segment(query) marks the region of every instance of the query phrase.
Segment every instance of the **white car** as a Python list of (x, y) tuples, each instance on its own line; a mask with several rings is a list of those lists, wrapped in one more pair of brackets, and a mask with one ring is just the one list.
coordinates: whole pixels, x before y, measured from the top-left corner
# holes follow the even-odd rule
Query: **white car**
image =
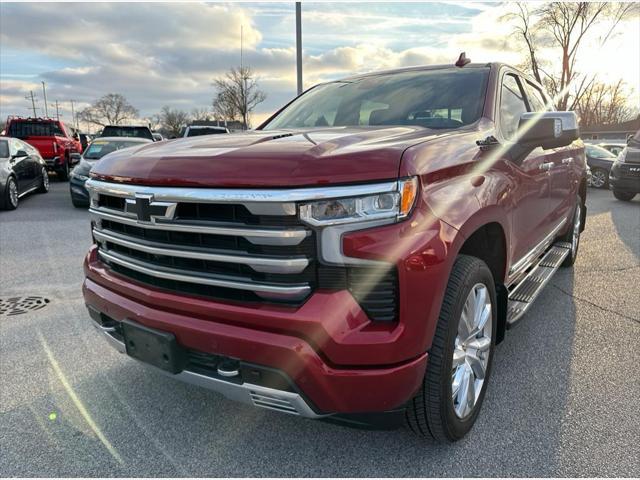
[(192, 125), (187, 127), (186, 128), (183, 137), (189, 137), (205, 135), (216, 134), (226, 134), (230, 133), (227, 127), (220, 126), (198, 125)]

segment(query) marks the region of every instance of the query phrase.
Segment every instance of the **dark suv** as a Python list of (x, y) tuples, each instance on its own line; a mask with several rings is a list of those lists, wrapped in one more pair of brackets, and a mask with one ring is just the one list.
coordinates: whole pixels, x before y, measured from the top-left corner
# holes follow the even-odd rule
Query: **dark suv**
[(633, 137), (628, 140), (627, 145), (619, 154), (610, 170), (609, 183), (615, 197), (620, 200), (625, 201), (631, 201), (640, 191), (640, 130), (638, 130)]

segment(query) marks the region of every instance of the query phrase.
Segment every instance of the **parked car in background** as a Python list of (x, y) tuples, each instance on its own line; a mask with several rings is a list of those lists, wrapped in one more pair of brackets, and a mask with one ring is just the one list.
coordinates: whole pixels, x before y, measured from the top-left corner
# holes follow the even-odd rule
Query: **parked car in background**
[(609, 173), (616, 158), (616, 155), (605, 149), (597, 145), (585, 144), (585, 152), (588, 166), (591, 170), (591, 186), (598, 188), (608, 188), (609, 184)]
[(601, 143), (597, 145), (607, 150), (616, 156), (625, 148), (626, 144), (625, 142), (609, 142), (605, 143)]
[(99, 137), (125, 137), (130, 138), (132, 137), (149, 139), (154, 142), (154, 138), (150, 128), (147, 126), (132, 126), (110, 125), (104, 127)]
[(92, 139), (92, 136), (88, 134), (84, 133), (78, 133), (79, 138), (84, 151)]
[(71, 173), (70, 178), (70, 194), (73, 205), (78, 208), (85, 208), (89, 206), (89, 196), (84, 184), (89, 179), (89, 172), (95, 163), (107, 154), (120, 150), (152, 143), (150, 139), (132, 137), (128, 138), (120, 137), (100, 137), (89, 144), (78, 164)]
[(609, 179), (609, 183), (615, 197), (620, 200), (625, 201), (631, 201), (640, 191), (640, 129), (629, 139), (626, 147), (620, 152), (611, 169)]
[(49, 189), (49, 178), (45, 162), (37, 149), (31, 145), (16, 138), (6, 137), (0, 137), (0, 209), (12, 210), (18, 207), (19, 199), (30, 192), (37, 191), (45, 194)]
[(46, 118), (34, 118), (8, 117), (5, 131), (7, 136), (20, 139), (37, 148), (40, 154), (46, 163), (48, 171), (54, 171), (61, 180), (66, 181), (77, 156), (72, 155), (82, 153), (82, 146), (80, 140), (73, 137), (72, 131), (66, 127), (62, 121)]
[[(181, 380), (195, 383), (257, 407), (352, 425), (407, 424), (416, 433), (449, 443), (465, 436), (478, 417), (499, 343), (508, 329), (519, 323), (558, 268), (574, 265), (586, 216), (586, 162), (575, 113), (546, 111), (549, 97), (532, 77), (501, 63), (467, 64), (463, 55), (455, 65), (417, 67), (361, 75), (312, 87), (253, 131), (165, 142), (113, 153), (94, 165), (88, 182), (94, 243), (85, 257), (83, 295), (92, 321), (114, 348)], [(545, 352), (521, 360), (538, 363)], [(558, 335), (536, 325), (539, 335)], [(522, 409), (530, 399), (519, 397)]]
[(227, 134), (230, 132), (226, 127), (220, 126), (191, 125), (186, 127), (183, 137), (190, 137), (206, 135), (219, 134)]

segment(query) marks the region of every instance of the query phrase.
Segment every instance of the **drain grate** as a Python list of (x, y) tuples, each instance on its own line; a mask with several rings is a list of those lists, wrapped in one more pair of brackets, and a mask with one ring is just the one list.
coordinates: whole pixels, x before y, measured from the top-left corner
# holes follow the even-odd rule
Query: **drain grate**
[(0, 315), (13, 316), (27, 313), (31, 311), (42, 309), (50, 303), (50, 300), (44, 297), (36, 296), (26, 296), (24, 297), (0, 298)]

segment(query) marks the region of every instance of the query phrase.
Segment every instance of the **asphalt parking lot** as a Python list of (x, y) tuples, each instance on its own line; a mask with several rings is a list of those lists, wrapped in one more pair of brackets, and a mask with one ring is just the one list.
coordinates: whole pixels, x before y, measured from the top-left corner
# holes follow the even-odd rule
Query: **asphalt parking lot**
[(407, 431), (361, 431), (259, 410), (234, 403), (212, 392), (181, 384), (112, 350), (90, 325), (81, 296), (82, 258), (90, 243), (88, 212), (72, 208), (66, 183), (53, 182), (50, 194), (25, 197), (16, 212), (0, 212), (0, 298), (35, 295), (50, 299), (48, 306), (22, 315), (0, 317), (0, 476), (570, 476), (640, 476), (640, 198), (628, 203), (616, 201), (610, 192), (589, 189), (588, 222), (575, 268), (558, 272), (522, 323), (498, 347), (491, 382), (479, 420), (467, 439), (448, 447), (415, 438)]

